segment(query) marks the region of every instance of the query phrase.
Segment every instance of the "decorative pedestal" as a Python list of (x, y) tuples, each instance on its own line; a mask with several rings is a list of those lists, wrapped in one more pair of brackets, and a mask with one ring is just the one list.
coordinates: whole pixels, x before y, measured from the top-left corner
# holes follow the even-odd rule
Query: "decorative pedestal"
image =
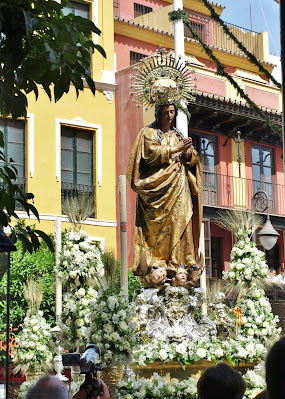
[(100, 377), (105, 383), (108, 387), (111, 399), (115, 399), (116, 398), (117, 390), (117, 385), (122, 378), (123, 376), (123, 365), (119, 365), (115, 367), (105, 367), (100, 373)]
[(37, 380), (44, 374), (41, 372), (29, 372), (27, 373), (26, 374), (26, 380), (27, 382), (31, 382), (33, 380)]
[[(150, 363), (145, 366), (138, 366), (132, 365), (130, 367), (135, 374), (140, 377), (147, 378), (151, 378), (154, 372), (155, 372), (162, 376), (165, 376), (169, 374), (171, 378), (176, 378), (180, 380), (186, 379), (191, 376), (203, 372), (207, 368), (216, 364), (215, 362), (205, 360), (201, 360), (191, 364), (186, 364), (184, 370), (180, 362), (175, 361), (166, 363), (157, 361), (152, 363)], [(236, 370), (243, 373), (248, 370), (254, 368), (255, 364), (253, 363), (240, 363), (239, 365), (233, 366)]]

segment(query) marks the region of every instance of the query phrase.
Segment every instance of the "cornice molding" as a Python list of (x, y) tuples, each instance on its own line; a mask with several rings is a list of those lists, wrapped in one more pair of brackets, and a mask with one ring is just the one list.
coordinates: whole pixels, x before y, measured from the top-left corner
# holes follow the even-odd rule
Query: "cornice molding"
[[(120, 18), (116, 17), (114, 19), (114, 30), (115, 34), (119, 34), (128, 37), (141, 41), (159, 46), (160, 45), (172, 49), (174, 48), (174, 34), (140, 24)], [(238, 53), (212, 45), (209, 45), (213, 52), (221, 62), (225, 65), (246, 70), (249, 71), (260, 74), (258, 67), (250, 62), (247, 56), (241, 53)], [(202, 57), (209, 59), (204, 52), (202, 52), (201, 46), (197, 40), (189, 38), (184, 38), (185, 46), (185, 53), (190, 54), (196, 57)], [(275, 65), (262, 60), (259, 60), (259, 61), (271, 74)]]
[[(99, 81), (94, 81), (96, 89), (97, 90), (104, 92), (104, 91), (113, 92), (116, 90), (117, 86), (117, 84), (105, 82)], [(89, 87), (85, 79), (84, 80), (84, 87)]]

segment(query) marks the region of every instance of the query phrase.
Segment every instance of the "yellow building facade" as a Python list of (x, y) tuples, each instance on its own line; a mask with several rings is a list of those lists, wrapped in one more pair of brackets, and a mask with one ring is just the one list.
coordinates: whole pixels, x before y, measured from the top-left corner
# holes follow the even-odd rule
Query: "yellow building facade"
[[(77, 99), (74, 87), (71, 84), (69, 93), (64, 95), (57, 103), (51, 102), (43, 89), (39, 88), (39, 97), (37, 102), (32, 94), (28, 98), (28, 116), (27, 121), (18, 121), (24, 125), (23, 150), (22, 181), (26, 192), (31, 192), (35, 195), (34, 202), (40, 216), (40, 223), (20, 210), (16, 213), (29, 224), (36, 223), (39, 228), (47, 233), (54, 233), (54, 219), (60, 215), (62, 223), (62, 230), (71, 226), (66, 216), (62, 214), (62, 198), (70, 197), (84, 193), (94, 198), (94, 215), (84, 222), (83, 228), (91, 237), (100, 242), (101, 247), (116, 251), (116, 197), (115, 164), (115, 108), (114, 93), (116, 88), (114, 74), (114, 40), (113, 17), (113, 2), (104, 0), (89, 0), (85, 4), (72, 2), (69, 8), (63, 11), (90, 18), (101, 31), (101, 36), (94, 35), (93, 40), (104, 48), (107, 56), (105, 59), (97, 50), (93, 55), (91, 68), (92, 76), (96, 86), (96, 93), (94, 97), (87, 83)], [(7, 136), (11, 137), (11, 132), (21, 129), (21, 125), (15, 127), (8, 119), (6, 128)], [(13, 142), (8, 147), (13, 152)], [(20, 146), (15, 150), (19, 154)]]

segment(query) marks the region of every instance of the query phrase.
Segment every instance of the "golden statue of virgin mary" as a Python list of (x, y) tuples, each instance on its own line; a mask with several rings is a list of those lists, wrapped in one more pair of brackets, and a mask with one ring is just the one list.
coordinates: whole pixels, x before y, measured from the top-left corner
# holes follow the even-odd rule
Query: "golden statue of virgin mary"
[[(155, 75), (152, 90), (155, 104), (155, 121), (140, 131), (133, 145), (129, 160), (127, 177), (132, 189), (137, 193), (136, 213), (134, 239), (134, 249), (133, 270), (134, 274), (143, 275), (150, 273), (145, 279), (151, 287), (151, 269), (159, 267), (166, 268), (169, 279), (175, 274), (179, 266), (184, 265), (187, 271), (196, 263), (202, 218), (202, 178), (199, 154), (193, 146), (191, 137), (185, 138), (174, 126), (177, 109), (176, 105), (171, 101), (180, 94), (178, 88), (177, 79), (160, 79)], [(142, 256), (146, 259), (149, 269), (141, 270)], [(167, 80), (172, 80), (171, 85)]]

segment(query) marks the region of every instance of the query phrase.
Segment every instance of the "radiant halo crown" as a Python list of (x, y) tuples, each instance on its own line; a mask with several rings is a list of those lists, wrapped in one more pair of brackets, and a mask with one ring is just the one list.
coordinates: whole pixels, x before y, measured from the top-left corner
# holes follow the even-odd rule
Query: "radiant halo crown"
[(155, 104), (171, 104), (180, 101), (186, 104), (191, 101), (195, 101), (195, 97), (191, 94), (196, 86), (194, 82), (198, 79), (194, 76), (195, 69), (189, 69), (180, 58), (176, 63), (172, 53), (168, 53), (165, 49), (160, 48), (152, 55), (141, 59), (139, 66), (133, 67), (138, 73), (129, 77), (132, 81), (130, 86), (132, 90), (131, 94), (136, 105), (149, 107)]

